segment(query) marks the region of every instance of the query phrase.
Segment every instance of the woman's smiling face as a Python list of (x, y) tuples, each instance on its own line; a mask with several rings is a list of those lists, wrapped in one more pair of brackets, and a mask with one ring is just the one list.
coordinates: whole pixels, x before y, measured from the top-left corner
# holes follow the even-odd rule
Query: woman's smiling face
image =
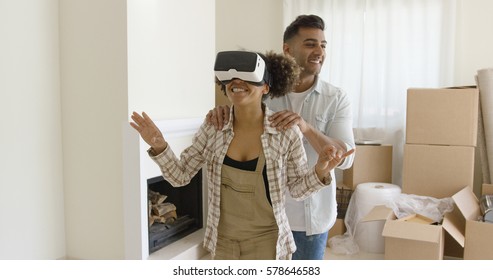
[(234, 79), (226, 85), (226, 93), (230, 101), (236, 106), (251, 104), (251, 103), (256, 104), (261, 104), (262, 96), (268, 92), (268, 85), (265, 84), (260, 86), (256, 86), (242, 80), (238, 79)]

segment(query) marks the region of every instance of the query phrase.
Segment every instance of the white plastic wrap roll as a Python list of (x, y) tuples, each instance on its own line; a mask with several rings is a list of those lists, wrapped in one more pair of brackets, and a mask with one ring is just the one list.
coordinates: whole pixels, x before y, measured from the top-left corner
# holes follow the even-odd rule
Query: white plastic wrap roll
[(396, 185), (385, 183), (379, 183), (372, 182), (358, 184), (351, 198), (346, 214), (345, 222), (346, 226), (351, 233), (360, 250), (369, 253), (384, 253), (384, 239), (381, 234), (383, 229), (384, 221), (359, 222), (371, 211), (369, 210), (378, 205), (384, 205), (398, 197), (401, 192), (401, 188)]
[(477, 74), (477, 82), (480, 94), (481, 109), (482, 115), (483, 124), (486, 149), (487, 154), (486, 157), (488, 161), (489, 170), (489, 174), (490, 180), (493, 179), (493, 112), (493, 68), (488, 68), (479, 70)]

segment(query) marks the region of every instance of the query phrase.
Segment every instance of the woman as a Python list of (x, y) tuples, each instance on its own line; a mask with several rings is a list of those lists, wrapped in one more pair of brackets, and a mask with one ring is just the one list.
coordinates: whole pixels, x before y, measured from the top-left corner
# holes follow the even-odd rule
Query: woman
[[(336, 153), (334, 147), (329, 146), (319, 155), (319, 159), (315, 167), (309, 170), (299, 128), (295, 126), (285, 131), (278, 131), (270, 126), (268, 119), (273, 113), (262, 102), (263, 98), (270, 96), (282, 96), (290, 91), (298, 77), (299, 69), (294, 60), (272, 52), (265, 55), (249, 52), (234, 51), (218, 53), (215, 66), (216, 80), (233, 105), (230, 114), (230, 120), (220, 132), (205, 122), (193, 138), (192, 145), (183, 151), (180, 160), (176, 157), (158, 129), (146, 113), (133, 113), (131, 125), (151, 147), (148, 152), (151, 157), (160, 167), (164, 178), (174, 186), (185, 186), (197, 172), (206, 164), (208, 178), (209, 210), (204, 241), (204, 246), (211, 254), (214, 259), (289, 259), (296, 248), (284, 209), (285, 191), (289, 191), (292, 197), (300, 200), (331, 183), (330, 171), (353, 151), (344, 154)], [(244, 65), (254, 65), (254, 69), (245, 70)]]

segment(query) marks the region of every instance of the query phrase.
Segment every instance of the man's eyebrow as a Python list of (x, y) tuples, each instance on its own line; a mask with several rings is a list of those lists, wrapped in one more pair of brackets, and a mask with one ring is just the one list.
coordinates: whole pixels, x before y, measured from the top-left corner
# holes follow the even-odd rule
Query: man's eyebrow
[[(307, 38), (309, 39), (306, 39), (302, 42), (319, 42), (317, 39)], [(322, 44), (327, 44), (327, 42), (328, 41), (325, 40), (321, 41)]]

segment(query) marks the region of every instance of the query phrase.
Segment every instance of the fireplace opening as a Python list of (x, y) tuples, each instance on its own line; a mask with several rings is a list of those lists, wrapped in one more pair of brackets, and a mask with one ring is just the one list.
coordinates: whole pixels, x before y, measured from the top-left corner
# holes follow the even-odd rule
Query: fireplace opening
[[(149, 207), (148, 211), (149, 215), (148, 223), (149, 227), (149, 253), (152, 253), (204, 227), (203, 226), (202, 195), (202, 171), (200, 170), (192, 179), (189, 184), (182, 187), (174, 187), (161, 176), (154, 177), (147, 180), (148, 189)], [(155, 193), (160, 193), (160, 205), (152, 205), (150, 197)], [(159, 214), (163, 214), (159, 219)]]

